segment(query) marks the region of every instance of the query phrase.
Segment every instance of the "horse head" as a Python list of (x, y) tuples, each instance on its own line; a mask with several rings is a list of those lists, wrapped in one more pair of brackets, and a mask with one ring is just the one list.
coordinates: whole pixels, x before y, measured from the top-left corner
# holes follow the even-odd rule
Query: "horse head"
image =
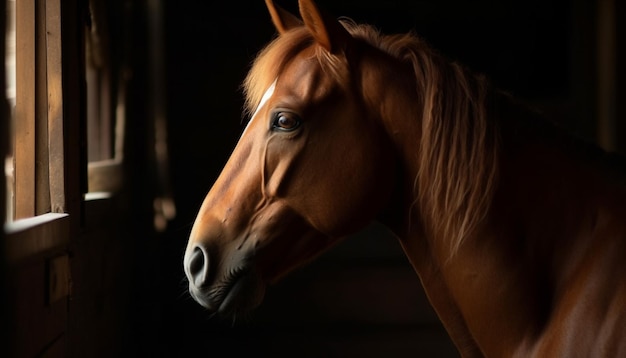
[(341, 23), (320, 12), (311, 0), (300, 0), (301, 20), (266, 0), (268, 8), (279, 35), (257, 58), (245, 82), (245, 86), (251, 117), (229, 160), (203, 202), (191, 231), (184, 259), (184, 267), (192, 297), (209, 310), (229, 315), (251, 310), (261, 302), (266, 286), (297, 267), (311, 260), (344, 237), (365, 226), (382, 210), (391, 196), (395, 161), (392, 148), (375, 114), (367, 110), (351, 68), (349, 54), (355, 41)]

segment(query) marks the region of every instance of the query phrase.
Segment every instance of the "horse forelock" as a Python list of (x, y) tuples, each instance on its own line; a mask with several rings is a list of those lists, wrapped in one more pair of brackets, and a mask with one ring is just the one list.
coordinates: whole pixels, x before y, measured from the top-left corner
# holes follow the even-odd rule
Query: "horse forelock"
[[(357, 24), (345, 18), (340, 21), (352, 36), (413, 67), (416, 84), (415, 100), (422, 105), (421, 122), (421, 137), (414, 140), (419, 169), (415, 182), (413, 195), (427, 233), (448, 246), (452, 256), (456, 253), (465, 238), (477, 228), (488, 212), (497, 180), (498, 136), (496, 124), (490, 113), (491, 87), (484, 77), (474, 75), (460, 65), (450, 62), (434, 51), (415, 34), (384, 35), (369, 25)], [(289, 62), (302, 51), (313, 44), (314, 40), (307, 29), (302, 27), (279, 36), (260, 52), (243, 84), (247, 113), (254, 113), (264, 93)], [(338, 83), (345, 83), (348, 68), (345, 57), (331, 54), (318, 47), (314, 54), (321, 66), (337, 79)]]
[[(256, 57), (242, 85), (245, 96), (245, 106), (246, 114), (250, 115), (256, 110), (266, 89), (276, 80), (290, 62), (304, 50), (314, 45), (315, 41), (311, 33), (304, 27), (300, 27), (282, 34), (269, 43)], [(334, 79), (340, 86), (349, 83), (347, 62), (345, 56), (331, 54), (320, 46), (315, 47), (310, 59), (316, 59), (322, 70)]]
[(245, 108), (246, 114), (251, 115), (254, 113), (261, 101), (265, 92), (278, 77), (288, 63), (301, 51), (312, 42), (312, 38), (309, 33), (302, 28), (280, 35), (263, 48), (253, 61), (251, 68), (243, 82), (242, 87), (245, 97)]

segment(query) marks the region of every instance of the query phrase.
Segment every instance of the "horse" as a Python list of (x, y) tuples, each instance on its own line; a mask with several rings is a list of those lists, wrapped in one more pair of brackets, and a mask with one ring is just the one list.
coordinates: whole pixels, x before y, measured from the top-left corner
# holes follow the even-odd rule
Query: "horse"
[(242, 86), (249, 120), (229, 160), (202, 203), (190, 233), (183, 264), (191, 296), (209, 312), (233, 318), (259, 307), (268, 286), (309, 262), (341, 240), (375, 220), (385, 225), (398, 239), (446, 331), (463, 357), (555, 357), (626, 356), (626, 167), (623, 158), (574, 137), (511, 94), (496, 88), (482, 75), (444, 57), (413, 33), (386, 35), (371, 26), (329, 16), (311, 0), (299, 0), (299, 17), (266, 0), (266, 5), (278, 35), (257, 55)]

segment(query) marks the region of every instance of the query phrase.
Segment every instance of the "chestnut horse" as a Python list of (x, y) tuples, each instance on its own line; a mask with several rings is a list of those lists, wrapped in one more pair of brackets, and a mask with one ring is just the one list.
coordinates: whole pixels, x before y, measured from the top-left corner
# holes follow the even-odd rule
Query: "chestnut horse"
[(210, 311), (232, 316), (258, 307), (268, 285), (374, 220), (384, 223), (396, 235), (422, 283), (430, 302), (463, 357), (626, 357), (626, 169), (622, 159), (574, 139), (508, 95), (494, 89), (485, 78), (443, 58), (413, 34), (383, 36), (370, 27), (328, 17), (310, 0), (299, 0), (301, 19), (265, 0), (279, 35), (258, 55), (244, 83), (250, 120), (228, 162), (204, 201), (190, 234), (184, 265), (192, 297)]

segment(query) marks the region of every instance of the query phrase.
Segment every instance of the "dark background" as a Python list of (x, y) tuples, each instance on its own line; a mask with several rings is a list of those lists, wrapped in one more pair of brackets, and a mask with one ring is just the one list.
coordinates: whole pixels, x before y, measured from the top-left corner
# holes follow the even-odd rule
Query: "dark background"
[[(239, 87), (255, 54), (276, 34), (263, 1), (181, 1), (166, 0), (164, 4), (166, 89), (172, 189), (177, 207), (177, 216), (165, 234), (160, 265), (162, 274), (157, 285), (162, 293), (161, 300), (154, 303), (154, 325), (146, 325), (145, 340), (154, 342), (152, 353), (177, 356), (198, 352), (215, 357), (245, 353), (256, 356), (287, 357), (352, 357), (457, 356), (455, 351), (423, 295), (418, 280), (394, 239), (382, 228), (375, 224), (343, 243), (311, 265), (294, 273), (269, 290), (263, 305), (249, 317), (235, 324), (212, 319), (187, 294), (181, 260), (191, 225), (203, 199), (225, 163), (244, 126), (242, 116), (243, 97)], [(372, 24), (386, 33), (415, 31), (446, 56), (490, 77), (494, 84), (540, 108), (577, 135), (592, 141), (595, 137), (595, 6), (594, 2), (573, 0), (477, 1), (448, 0), (444, 1), (321, 1), (317, 3), (333, 14)], [(297, 11), (296, 1), (280, 1), (284, 8)]]

